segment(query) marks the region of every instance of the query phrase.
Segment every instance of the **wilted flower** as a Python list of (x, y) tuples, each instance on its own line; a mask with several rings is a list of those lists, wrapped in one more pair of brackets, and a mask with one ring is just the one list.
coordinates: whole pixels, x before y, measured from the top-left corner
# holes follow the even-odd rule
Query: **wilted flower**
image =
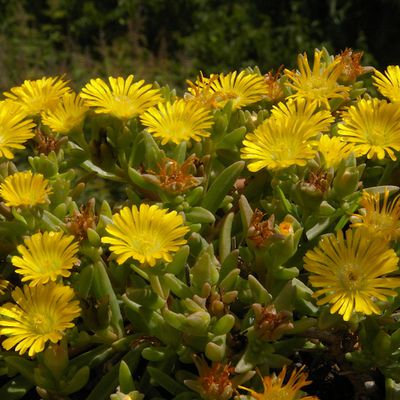
[(345, 83), (353, 83), (357, 78), (358, 76), (371, 71), (375, 69), (372, 67), (363, 67), (360, 63), (363, 53), (362, 51), (355, 51), (350, 48), (346, 48), (345, 50), (341, 52), (339, 56), (335, 57), (340, 60), (340, 63), (342, 67), (340, 76), (339, 80)]
[(77, 240), (81, 241), (87, 238), (87, 232), (89, 228), (93, 229), (96, 227), (97, 217), (95, 213), (95, 202), (94, 197), (88, 201), (86, 205), (82, 205), (78, 211), (74, 210), (72, 216), (66, 218), (66, 224), (69, 231)]
[(213, 362), (210, 367), (205, 360), (196, 355), (193, 358), (199, 373), (199, 377), (196, 379), (185, 380), (185, 384), (191, 389), (200, 394), (200, 397), (205, 400), (227, 400), (231, 399), (239, 385), (253, 376), (252, 372), (235, 376), (232, 377), (235, 368), (230, 365), (219, 362)]
[(203, 178), (196, 177), (189, 173), (190, 168), (192, 168), (198, 159), (194, 156), (189, 156), (181, 165), (173, 159), (169, 158), (165, 158), (161, 161), (158, 172), (148, 171), (155, 180), (158, 185), (167, 192), (174, 194), (181, 194), (194, 187), (199, 186)]
[(277, 340), (282, 337), (285, 333), (289, 331), (293, 328), (292, 317), (292, 313), (287, 311), (283, 311), (277, 312), (275, 306), (271, 305), (264, 307), (259, 304), (253, 304), (252, 307), (255, 314), (255, 318), (254, 325), (256, 335), (264, 340), (271, 341)]
[(281, 70), (283, 67), (282, 65), (275, 74), (271, 71), (264, 75), (264, 81), (266, 85), (267, 89), (267, 94), (266, 96), (269, 101), (275, 102), (280, 100), (284, 97), (283, 86), (279, 81), (279, 79), (281, 76)]

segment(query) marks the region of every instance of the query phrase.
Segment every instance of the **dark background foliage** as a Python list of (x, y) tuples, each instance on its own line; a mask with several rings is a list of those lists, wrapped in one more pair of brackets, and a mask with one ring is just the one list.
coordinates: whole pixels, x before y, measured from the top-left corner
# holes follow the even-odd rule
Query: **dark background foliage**
[(133, 74), (145, 78), (183, 87), (185, 78), (194, 79), (199, 69), (206, 73), (226, 71), (257, 65), (265, 72), (282, 64), (288, 67), (295, 67), (297, 53), (324, 46), (334, 54), (348, 47), (364, 51), (364, 63), (380, 68), (400, 63), (400, 0), (394, 0), (273, 0), (104, 0), (0, 0), (0, 71), (0, 89), (20, 84), (23, 80), (64, 73), (80, 88), (90, 77)]

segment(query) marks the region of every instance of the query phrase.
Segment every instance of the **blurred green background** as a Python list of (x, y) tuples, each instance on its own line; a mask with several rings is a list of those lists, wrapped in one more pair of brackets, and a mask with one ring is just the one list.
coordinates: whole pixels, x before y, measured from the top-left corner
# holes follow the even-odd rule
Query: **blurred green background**
[(64, 72), (78, 89), (91, 78), (133, 74), (139, 77), (183, 88), (186, 78), (194, 79), (199, 69), (206, 73), (227, 71), (257, 64), (263, 73), (282, 64), (290, 68), (296, 66), (296, 54), (324, 46), (335, 54), (348, 47), (364, 51), (364, 63), (380, 68), (400, 63), (400, 0), (292, 0), (242, 0), (238, 1), (220, 0), (34, 0), (0, 0), (1, 29), (0, 34), (0, 88), (4, 90), (19, 84), (25, 79), (34, 79), (46, 75), (58, 75)]

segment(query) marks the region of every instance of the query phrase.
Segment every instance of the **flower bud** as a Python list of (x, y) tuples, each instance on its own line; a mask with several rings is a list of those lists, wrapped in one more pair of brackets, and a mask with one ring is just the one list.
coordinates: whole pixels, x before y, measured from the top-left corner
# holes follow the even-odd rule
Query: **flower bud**
[(54, 152), (50, 152), (47, 156), (41, 153), (40, 156), (28, 157), (28, 160), (32, 168), (35, 173), (41, 173), (44, 177), (48, 178), (52, 177), (56, 175), (58, 171), (58, 160), (56, 155)]
[(348, 167), (341, 173), (337, 173), (333, 181), (333, 187), (338, 197), (341, 198), (351, 194), (357, 190), (359, 182), (360, 175), (358, 169), (355, 167)]

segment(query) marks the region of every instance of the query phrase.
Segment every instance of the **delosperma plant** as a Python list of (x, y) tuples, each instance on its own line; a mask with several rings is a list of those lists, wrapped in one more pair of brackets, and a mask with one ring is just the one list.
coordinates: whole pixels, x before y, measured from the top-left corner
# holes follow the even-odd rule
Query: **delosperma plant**
[(400, 125), (400, 66), (390, 66), (383, 72), (361, 65), (361, 53), (348, 49), (333, 57), (324, 49), (315, 51), (312, 62), (305, 53), (298, 56), (298, 69), (262, 72), (257, 68), (207, 76), (200, 73), (180, 97), (175, 91), (133, 76), (92, 79), (76, 94), (63, 77), (49, 77), (28, 81), (5, 92), (0, 105), (0, 251), (2, 267), (0, 273), (1, 399), (195, 399), (218, 400), (241, 399), (325, 399), (332, 390), (345, 390), (349, 398), (400, 399), (399, 251), (400, 223), (399, 177)]

